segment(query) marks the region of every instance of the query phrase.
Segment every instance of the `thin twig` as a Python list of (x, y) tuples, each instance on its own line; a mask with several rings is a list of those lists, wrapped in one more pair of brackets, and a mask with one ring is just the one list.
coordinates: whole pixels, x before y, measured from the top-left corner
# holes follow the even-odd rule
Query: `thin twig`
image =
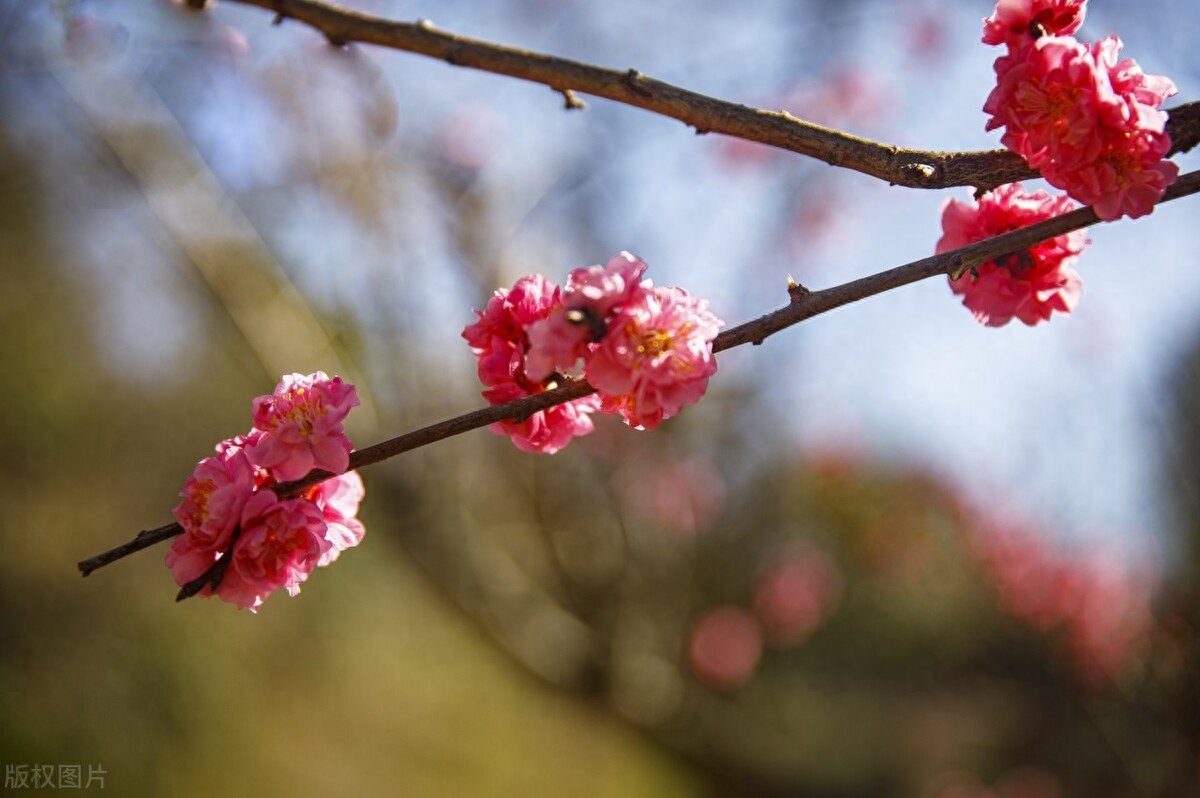
[[(702, 133), (720, 133), (792, 151), (885, 180), (890, 184), (929, 189), (968, 185), (982, 191), (1007, 183), (1039, 176), (1017, 155), (1008, 151), (944, 152), (900, 148), (803, 121), (784, 111), (759, 109), (703, 95), (647, 76), (634, 69), (617, 70), (466, 37), (436, 28), (428, 19), (410, 23), (390, 20), (310, 0), (235, 0), (276, 12), (277, 17), (294, 18), (320, 31), (329, 40), (336, 43), (361, 42), (424, 55), (461, 66), (543, 84), (563, 94), (568, 108), (578, 108), (570, 99), (575, 91), (630, 105), (679, 120)], [(1171, 153), (1186, 152), (1200, 142), (1200, 102), (1191, 102), (1171, 110), (1167, 129), (1172, 138)]]
[[(937, 275), (959, 273), (995, 258), (1026, 249), (1034, 244), (1100, 222), (1091, 208), (1081, 208), (992, 238), (826, 289), (811, 291), (792, 282), (788, 288), (790, 302), (779, 309), (720, 333), (714, 342), (714, 353), (748, 343), (758, 345), (775, 333), (835, 308)], [(564, 384), (549, 391), (478, 410), (430, 425), (351, 453), (349, 469), (361, 468), (453, 436), (511, 418), (526, 418), (540, 410), (594, 393), (594, 388), (583, 379), (564, 378)], [(84, 576), (105, 565), (181, 533), (179, 524), (171, 524), (141, 532), (132, 540), (76, 564)], [(1183, 175), (1167, 191), (1159, 204), (1200, 192), (1200, 169)], [(280, 495), (293, 496), (335, 475), (324, 471), (314, 471), (302, 479), (273, 486)]]

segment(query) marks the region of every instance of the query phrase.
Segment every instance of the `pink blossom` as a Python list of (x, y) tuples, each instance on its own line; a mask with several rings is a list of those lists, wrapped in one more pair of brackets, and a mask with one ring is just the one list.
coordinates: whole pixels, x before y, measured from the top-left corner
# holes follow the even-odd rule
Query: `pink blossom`
[[(482, 393), (492, 406), (533, 395), (555, 387), (553, 375), (533, 380), (527, 375), (526, 361), (530, 346), (528, 330), (535, 323), (548, 317), (562, 303), (560, 290), (540, 274), (519, 278), (512, 289), (497, 289), (476, 323), (464, 328), (462, 335), (478, 359), (477, 370), (479, 378), (489, 388)], [(590, 433), (594, 427), (588, 415), (599, 408), (599, 399), (593, 395), (538, 411), (522, 421), (502, 421), (489, 426), (494, 433), (508, 435), (520, 450), (552, 454), (560, 450), (574, 437)]]
[(280, 481), (298, 480), (316, 467), (336, 474), (346, 470), (352, 445), (344, 433), (343, 421), (351, 409), (359, 405), (356, 389), (335, 376), (331, 379), (322, 371), (306, 376), (295, 374), (284, 376), (272, 395), (260, 396), (253, 401), (253, 424), (259, 434), (251, 436), (245, 450), (251, 462), (269, 470)]
[[(589, 434), (595, 429), (590, 415), (601, 408), (601, 399), (593, 394), (536, 412), (523, 421), (503, 421), (492, 424), (489, 428), (497, 434), (509, 435), (514, 445), (522, 451), (554, 454), (566, 446), (573, 438)], [(482, 392), (492, 406), (498, 404), (532, 395), (515, 382)]]
[(1098, 69), (1090, 50), (1072, 38), (1051, 36), (1038, 39), (1032, 46), (996, 59), (997, 84), (985, 102), (984, 111), (992, 115), (985, 129), (1006, 128), (1001, 140), (1005, 146), (1023, 156), (1032, 168), (1039, 169), (1052, 162), (1065, 169), (1094, 159), (1102, 147), (1097, 132), (1097, 119), (1119, 112), (1124, 103), (1112, 88), (1104, 71)]
[[(1134, 60), (1129, 58), (1118, 60), (1123, 44), (1117, 36), (1108, 36), (1095, 43), (1090, 50), (1098, 66), (1106, 71), (1113, 89), (1128, 100), (1151, 109), (1160, 109), (1163, 102), (1177, 93), (1177, 87), (1168, 77), (1145, 74)], [(1160, 113), (1140, 122), (1148, 128), (1155, 127), (1160, 131), (1165, 127), (1166, 114)]]
[(561, 306), (553, 310), (547, 318), (536, 322), (529, 327), (530, 350), (526, 362), (526, 374), (533, 379), (544, 379), (556, 370), (571, 371), (579, 359), (588, 355), (588, 345), (604, 336), (608, 319), (615, 310), (629, 301), (640, 284), (641, 278), (648, 267), (643, 261), (627, 252), (620, 252), (603, 267), (596, 265), (571, 271)]
[(1137, 218), (1151, 213), (1167, 189), (1178, 177), (1179, 165), (1164, 159), (1171, 145), (1168, 135), (1142, 131), (1108, 135), (1098, 157), (1086, 164), (1065, 171), (1049, 165), (1042, 169), (1043, 175), (1050, 184), (1067, 192), (1082, 203), (1091, 205), (1099, 219), (1110, 221), (1126, 216)]
[(997, 84), (983, 107), (991, 116), (986, 129), (1003, 127), (1002, 144), (1021, 155), (1053, 185), (1067, 191), (1076, 200), (1093, 206), (1100, 219), (1112, 220), (1128, 214), (1132, 219), (1149, 213), (1178, 174), (1178, 166), (1164, 160), (1171, 147), (1161, 103), (1176, 92), (1174, 83), (1162, 76), (1146, 75), (1132, 59), (1118, 60), (1122, 44), (1117, 37), (1107, 37), (1089, 48), (1070, 37), (1043, 36), (1033, 43), (996, 60)]
[(1096, 153), (1082, 163), (1063, 164), (1053, 160), (1039, 167), (1049, 183), (1068, 192), (1076, 200), (1092, 206), (1098, 217), (1104, 220), (1113, 220), (1125, 215), (1136, 218), (1150, 213), (1167, 188), (1177, 179), (1179, 167), (1165, 159), (1170, 149), (1170, 136), (1165, 132), (1166, 114), (1159, 109), (1163, 101), (1177, 92), (1175, 85), (1165, 77), (1145, 74), (1133, 59), (1118, 60), (1122, 44), (1119, 38), (1110, 36), (1096, 43), (1090, 50), (1098, 71), (1105, 74), (1119, 102), (1106, 104), (1097, 110), (1101, 113), (1093, 137)]
[(561, 305), (561, 290), (540, 274), (519, 278), (511, 289), (497, 289), (482, 312), (476, 310), (479, 320), (463, 329), (462, 335), (478, 359), (478, 374), (481, 382), (489, 386), (503, 385), (513, 380), (525, 381), (524, 356), (529, 347), (528, 327), (549, 316), (552, 310)]
[(165, 557), (165, 563), (171, 570), (177, 584), (181, 586), (198, 577), (211, 567), (228, 546), (230, 538), (239, 521), (242, 511), (255, 489), (255, 471), (243, 453), (234, 449), (200, 461), (180, 492), (184, 500), (172, 511), (184, 531), (173, 542)]
[(627, 424), (636, 428), (653, 429), (663, 421), (679, 412), (683, 405), (697, 402), (706, 391), (709, 377), (718, 369), (711, 345), (722, 322), (707, 309), (707, 301), (689, 296), (683, 289), (670, 287), (639, 287), (635, 295), (608, 322), (606, 335), (596, 346), (585, 364), (585, 375), (601, 396), (603, 411), (621, 414)]
[(1086, 0), (999, 0), (992, 16), (984, 20), (983, 43), (990, 45), (1006, 44), (1010, 49), (1017, 49), (1031, 43), (1038, 36), (1066, 36), (1078, 30), (1084, 21)]
[(325, 536), (331, 547), (323, 553), (317, 565), (324, 566), (334, 561), (342, 551), (360, 544), (365, 534), (365, 527), (356, 517), (359, 505), (365, 495), (365, 489), (361, 478), (356, 471), (349, 471), (317, 484), (304, 493), (304, 498), (315, 503), (322, 512), (327, 526)]
[[(1077, 305), (1082, 288), (1081, 278), (1071, 266), (1088, 241), (1083, 231), (1074, 231), (1035, 245), (1027, 250), (986, 262), (975, 269), (977, 276), (967, 273), (950, 282), (953, 293), (964, 296), (963, 303), (982, 324), (1001, 327), (1016, 317), (1029, 326), (1049, 319), (1053, 311), (1068, 313)], [(1045, 190), (1027, 194), (1019, 182), (999, 187), (978, 201), (948, 200), (943, 207), (942, 220), (943, 233), (935, 249), (939, 254), (1065, 213), (1075, 206), (1065, 197), (1051, 197)]]
[(742, 685), (753, 675), (762, 654), (762, 633), (754, 616), (745, 610), (734, 606), (725, 606), (709, 610), (694, 625), (688, 638), (686, 655), (688, 664), (695, 678), (708, 687), (719, 690), (731, 690)]
[(230, 564), (216, 590), (217, 595), (226, 601), (255, 612), (270, 593), (284, 587), (292, 597), (300, 592), (300, 585), (333, 545), (326, 539), (327, 525), (323, 512), (314, 502), (301, 498), (280, 500), (271, 490), (257, 492), (244, 507), (241, 518), (241, 534), (235, 544)]
[(841, 574), (829, 556), (818, 550), (799, 549), (778, 555), (770, 564), (759, 580), (755, 592), (754, 609), (768, 640), (779, 646), (795, 645), (804, 640), (831, 615), (840, 597), (842, 582)]

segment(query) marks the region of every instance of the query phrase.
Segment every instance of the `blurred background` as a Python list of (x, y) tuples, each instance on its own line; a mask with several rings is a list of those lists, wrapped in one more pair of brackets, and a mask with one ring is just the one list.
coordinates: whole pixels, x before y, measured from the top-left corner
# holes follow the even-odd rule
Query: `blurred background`
[[(787, 275), (818, 289), (932, 254), (943, 201), (969, 191), (915, 192), (598, 99), (571, 113), (550, 89), (392, 51), (330, 45), (306, 27), (230, 1), (200, 14), (166, 2), (7, 0), (0, 8), (0, 462), (6, 491), (0, 571), (0, 751), (8, 794), (44, 794), (18, 785), (36, 766), (73, 767), (114, 795), (745, 795), (1042, 798), (1193, 795), (1200, 784), (1200, 313), (1196, 202), (1175, 201), (1146, 218), (1091, 229), (1080, 309), (1037, 328), (983, 329), (937, 279), (820, 316), (757, 347), (724, 352), (707, 398), (651, 434), (632, 432), (610, 418), (553, 458), (518, 453), (505, 438), (477, 430), (366, 470), (365, 542), (311, 578), (298, 598), (274, 595), (257, 615), (205, 599), (179, 603), (159, 546), (80, 579), (74, 563), (166, 521), (195, 462), (250, 424), (250, 401), (288, 372), (328, 371), (355, 383), (364, 401), (347, 426), (360, 447), (483, 405), (462, 331), (495, 288), (535, 271), (555, 279), (626, 249), (647, 260), (653, 280), (701, 294), (730, 326), (785, 304)], [(990, 4), (844, 2), (633, 2), (358, 2), (365, 11), (653, 76), (724, 99), (775, 109), (898, 145), (946, 150), (994, 148), (981, 111), (997, 53), (978, 42)], [(1170, 75), (1185, 101), (1200, 97), (1199, 20), (1187, 1), (1095, 2), (1080, 38), (1119, 33), (1145, 71)]]

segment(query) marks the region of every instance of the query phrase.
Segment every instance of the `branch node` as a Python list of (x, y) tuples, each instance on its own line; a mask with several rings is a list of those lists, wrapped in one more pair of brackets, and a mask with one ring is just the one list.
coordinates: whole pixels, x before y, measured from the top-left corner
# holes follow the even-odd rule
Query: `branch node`
[(974, 278), (978, 278), (977, 267), (986, 262), (988, 258), (963, 256), (951, 260), (948, 264), (946, 271), (951, 280), (959, 280), (966, 272), (970, 271)]
[(636, 69), (630, 68), (622, 78), (622, 82), (635, 94), (647, 98), (652, 96), (653, 93), (640, 84), (644, 80), (644, 76)]
[(564, 97), (564, 110), (570, 111), (573, 110), (585, 110), (587, 107), (587, 103), (576, 95), (571, 89), (555, 89)]
[(341, 49), (348, 46), (349, 42), (334, 35), (329, 33), (325, 33), (325, 36), (328, 43), (335, 48)]
[(427, 31), (433, 31), (435, 27), (434, 23), (430, 20), (425, 18), (421, 18), (416, 21), (416, 26), (421, 29)]
[(188, 8), (194, 10), (201, 11), (205, 10), (208, 4), (208, 0), (185, 0), (184, 5)]
[(288, 17), (282, 12), (278, 12), (271, 22), (271, 26), (280, 26)]
[(901, 170), (905, 177), (914, 182), (920, 184), (931, 184), (935, 182), (938, 174), (937, 168), (931, 164), (918, 162), (914, 163), (907, 163), (902, 166)]
[(788, 275), (787, 289), (791, 303), (799, 303), (812, 293), (809, 289), (795, 281), (791, 275)]

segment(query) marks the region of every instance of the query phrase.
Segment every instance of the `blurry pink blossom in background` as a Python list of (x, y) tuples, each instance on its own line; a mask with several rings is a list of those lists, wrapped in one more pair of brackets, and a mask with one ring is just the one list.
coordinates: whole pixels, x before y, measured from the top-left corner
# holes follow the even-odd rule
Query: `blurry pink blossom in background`
[(653, 521), (667, 531), (685, 534), (696, 534), (710, 527), (719, 517), (725, 506), (726, 487), (724, 478), (712, 462), (698, 457), (682, 461), (629, 464), (619, 472), (616, 482), (619, 495), (624, 505), (638, 515)]
[(1116, 680), (1147, 638), (1153, 622), (1151, 602), (1156, 580), (1150, 567), (1138, 567), (1113, 551), (1095, 550), (1079, 555), (1068, 554), (1049, 544), (1035, 529), (1015, 519), (993, 518), (984, 522), (974, 541), (976, 554), (993, 579), (1001, 606), (1019, 620), (1040, 631), (1059, 635), (1066, 655), (1085, 684), (1099, 686)]
[(775, 555), (759, 578), (755, 592), (754, 609), (769, 643), (779, 646), (791, 646), (800, 643), (833, 613), (841, 596), (842, 584), (841, 572), (826, 553), (812, 548), (794, 548)]
[(714, 690), (731, 690), (740, 686), (750, 679), (758, 665), (762, 652), (762, 633), (755, 616), (743, 609), (732, 606), (722, 606), (706, 611), (692, 627), (686, 645), (687, 664), (697, 681)]

